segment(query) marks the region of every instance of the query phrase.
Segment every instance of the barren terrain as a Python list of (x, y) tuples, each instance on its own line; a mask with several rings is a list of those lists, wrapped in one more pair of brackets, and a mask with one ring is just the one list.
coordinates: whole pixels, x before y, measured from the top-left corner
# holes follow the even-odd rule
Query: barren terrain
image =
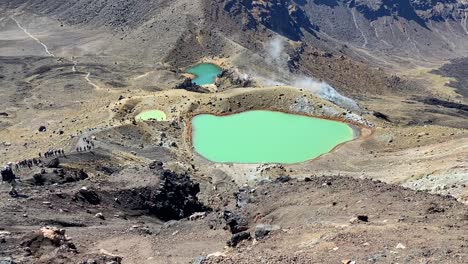
[[(20, 197), (9, 197), (7, 183), (0, 185), (0, 263), (397, 263), (468, 263), (468, 169), (467, 2), (462, 0), (438, 1), (437, 5), (425, 0), (353, 1), (270, 1), (204, 0), (110, 1), (6, 0), (0, 6), (0, 165), (35, 158), (47, 151), (63, 149), (65, 154), (44, 158), (39, 166), (20, 168), (17, 172)], [(231, 164), (210, 162), (196, 153), (191, 143), (191, 117), (203, 113), (226, 115), (254, 109), (272, 110), (330, 119), (348, 123), (354, 127), (357, 138), (316, 159), (297, 164)], [(213, 85), (198, 88), (186, 80), (185, 68), (200, 62), (216, 63), (224, 70)], [(160, 109), (169, 117), (167, 122), (136, 122), (134, 118), (143, 110)]]

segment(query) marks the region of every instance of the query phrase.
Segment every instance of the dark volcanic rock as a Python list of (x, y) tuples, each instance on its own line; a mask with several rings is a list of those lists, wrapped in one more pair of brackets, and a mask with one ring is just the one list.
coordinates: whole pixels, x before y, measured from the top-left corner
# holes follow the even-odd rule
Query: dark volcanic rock
[(59, 158), (53, 158), (53, 159), (46, 163), (46, 167), (51, 168), (59, 168), (60, 164), (60, 162)]
[(376, 117), (380, 119), (384, 120), (388, 122), (390, 122), (390, 121), (388, 116), (380, 112), (375, 111), (374, 110), (373, 115)]
[[(200, 190), (198, 183), (193, 182), (187, 174), (178, 174), (168, 170), (161, 172), (159, 186), (151, 187), (146, 187), (138, 189), (119, 191), (116, 195), (118, 200), (121, 201), (121, 206), (127, 209), (145, 211), (149, 214), (157, 217), (164, 221), (181, 219), (189, 216), (196, 212), (206, 211), (208, 209), (198, 200), (197, 195)], [(160, 173), (158, 170), (154, 173)]]
[(431, 203), (430, 207), (426, 210), (426, 213), (430, 214), (441, 213), (445, 212), (446, 209), (435, 203)]
[(429, 97), (417, 100), (425, 104), (432, 105), (443, 106), (441, 107), (456, 109), (463, 111), (468, 112), (468, 105), (464, 104), (451, 102), (443, 100), (436, 98)]
[(278, 177), (275, 181), (277, 183), (285, 183), (290, 181), (291, 179), (291, 177), (287, 176), (282, 176)]
[(239, 191), (234, 193), (234, 196), (236, 200), (236, 206), (240, 208), (246, 205), (250, 202), (250, 193), (249, 195), (250, 190), (246, 188), (240, 188)]
[(235, 234), (240, 232), (245, 231), (248, 229), (248, 221), (240, 214), (236, 212), (233, 212), (229, 210), (225, 210), (223, 214), (227, 226), (232, 234)]
[(359, 215), (358, 214), (357, 219), (364, 222), (368, 222), (369, 221), (369, 217), (366, 215)]
[(232, 247), (236, 247), (241, 241), (246, 240), (252, 239), (251, 238), (251, 236), (249, 232), (244, 232), (246, 231), (242, 232), (232, 235), (231, 239), (227, 242), (228, 246)]
[(269, 225), (260, 224), (255, 227), (255, 238), (258, 240), (265, 238), (267, 235), (273, 231), (281, 229), (280, 228), (279, 226)]
[(42, 185), (61, 184), (80, 181), (88, 178), (88, 174), (82, 170), (62, 169), (58, 169), (51, 172), (44, 169), (41, 173), (37, 173), (33, 175), (32, 179), (25, 180), (33, 185), (42, 186)]
[(96, 205), (100, 203), (101, 201), (101, 199), (97, 192), (93, 190), (83, 187), (75, 194), (75, 200), (77, 200), (89, 203), (89, 204)]
[(256, 24), (260, 24), (267, 28), (293, 40), (298, 40), (302, 38), (303, 34), (302, 30), (306, 31), (315, 36), (315, 31), (318, 31), (318, 27), (312, 23), (306, 13), (296, 1), (288, 0), (258, 1), (246, 0), (248, 1), (228, 0), (224, 4), (224, 10), (229, 13), (232, 17), (239, 17), (240, 14), (244, 15), (240, 21), (245, 29), (252, 29), (256, 28)]
[(182, 89), (193, 92), (204, 93), (208, 92), (208, 90), (194, 83), (190, 78), (186, 78), (182, 83), (179, 84), (174, 88), (178, 89)]

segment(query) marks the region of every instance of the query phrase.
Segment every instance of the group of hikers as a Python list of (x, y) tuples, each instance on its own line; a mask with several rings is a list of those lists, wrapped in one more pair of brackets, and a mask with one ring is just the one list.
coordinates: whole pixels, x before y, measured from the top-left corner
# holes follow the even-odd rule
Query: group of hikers
[[(2, 182), (6, 182), (10, 185), (10, 189), (9, 194), (13, 197), (17, 197), (18, 193), (16, 189), (17, 183), (17, 179), (18, 179), (15, 173), (15, 172), (19, 172), (22, 168), (27, 168), (32, 169), (33, 166), (39, 166), (42, 164), (42, 160), (39, 158), (31, 158), (33, 159), (28, 159), (20, 161), (15, 163), (11, 162), (8, 162), (7, 164), (1, 171)], [(49, 157), (50, 153), (48, 150), (48, 153), (43, 156), (48, 157)], [(39, 157), (42, 157), (42, 154), (40, 152)]]
[(95, 146), (93, 141), (88, 139), (85, 137), (84, 136), (82, 140), (85, 145), (83, 146), (76, 147), (76, 151), (78, 152), (82, 152), (89, 151), (95, 147), (93, 146)]
[(32, 169), (33, 166), (40, 166), (42, 163), (41, 157), (48, 158), (63, 156), (65, 155), (65, 151), (62, 149), (57, 150), (49, 150), (43, 153), (39, 153), (38, 158), (27, 159), (14, 163), (9, 161), (6, 166), (1, 169), (2, 182), (6, 182), (10, 185), (10, 189), (9, 194), (13, 197), (17, 197), (18, 193), (16, 189), (17, 185), (17, 181), (18, 177), (16, 176), (15, 171), (18, 172), (23, 168), (27, 168)]
[[(10, 185), (10, 189), (9, 194), (13, 197), (17, 197), (18, 193), (16, 189), (17, 185), (17, 181), (18, 177), (16, 176), (15, 172), (19, 172), (23, 168), (27, 168), (32, 169), (33, 166), (42, 166), (42, 158), (52, 158), (56, 157), (65, 156), (65, 151), (62, 149), (56, 149), (54, 150), (49, 150), (43, 153), (39, 153), (37, 158), (28, 159), (20, 161), (15, 163), (9, 162), (7, 164), (1, 171), (2, 182), (6, 182)], [(95, 146), (93, 141), (83, 137), (84, 146), (77, 147), (76, 150), (78, 152), (90, 151)]]
[[(64, 150), (63, 149), (60, 149), (56, 150), (50, 150), (44, 153), (44, 157), (46, 158), (53, 157), (64, 156), (65, 154)], [(39, 153), (39, 157), (42, 157), (42, 153)]]
[(43, 163), (42, 162), (41, 158), (51, 158), (55, 157), (64, 156), (66, 152), (62, 149), (57, 149), (59, 150), (49, 150), (43, 153), (39, 153), (37, 158), (28, 159), (24, 160), (14, 163), (14, 168), (17, 172), (18, 171), (22, 168), (26, 168), (32, 169), (33, 166), (38, 166)]
[(33, 166), (37, 166), (42, 163), (42, 160), (40, 159), (32, 158), (34, 159), (29, 159), (21, 161), (18, 162), (14, 164), (17, 171), (21, 169), (22, 168), (26, 168), (27, 166), (30, 170)]

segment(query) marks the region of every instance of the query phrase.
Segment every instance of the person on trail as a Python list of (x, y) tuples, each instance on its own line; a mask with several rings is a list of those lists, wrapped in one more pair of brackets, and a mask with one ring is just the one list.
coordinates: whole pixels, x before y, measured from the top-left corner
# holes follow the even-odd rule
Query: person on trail
[(16, 180), (16, 176), (13, 171), (12, 168), (12, 164), (10, 161), (4, 168), (1, 172), (2, 180), (2, 182), (7, 182), (11, 186), (9, 194), (14, 197), (18, 196), (18, 193), (16, 189), (17, 184)]

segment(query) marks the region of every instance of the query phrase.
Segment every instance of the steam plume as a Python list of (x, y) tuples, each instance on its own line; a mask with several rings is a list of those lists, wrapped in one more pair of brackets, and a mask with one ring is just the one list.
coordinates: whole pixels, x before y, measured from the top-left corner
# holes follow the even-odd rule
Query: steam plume
[(265, 79), (265, 84), (283, 85), (287, 85), (306, 90), (317, 96), (332, 102), (347, 109), (355, 111), (360, 111), (359, 107), (355, 101), (338, 93), (335, 89), (326, 82), (318, 81), (311, 77), (298, 75), (291, 73), (287, 65), (289, 57), (285, 51), (286, 42), (281, 37), (276, 37), (266, 44), (266, 61), (270, 64), (277, 68), (279, 75), (273, 78), (269, 77), (270, 78), (260, 77), (260, 79)]

